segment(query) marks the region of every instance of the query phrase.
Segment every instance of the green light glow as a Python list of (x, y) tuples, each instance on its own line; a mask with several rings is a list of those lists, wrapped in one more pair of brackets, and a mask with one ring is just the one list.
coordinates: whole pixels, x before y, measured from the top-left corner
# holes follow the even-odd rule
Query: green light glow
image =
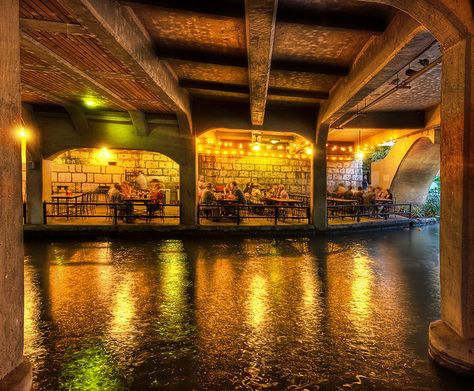
[(96, 102), (92, 100), (85, 100), (85, 104), (90, 107), (93, 107), (97, 105), (97, 102)]
[(117, 372), (115, 364), (111, 356), (102, 347), (96, 346), (92, 346), (81, 351), (74, 353), (69, 361), (68, 359), (62, 368), (59, 384), (59, 390), (78, 391), (121, 391), (126, 389)]

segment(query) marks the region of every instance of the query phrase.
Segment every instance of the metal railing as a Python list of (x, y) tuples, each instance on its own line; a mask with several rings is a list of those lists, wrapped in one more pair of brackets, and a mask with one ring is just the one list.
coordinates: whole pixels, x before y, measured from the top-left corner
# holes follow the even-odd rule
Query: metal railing
[(382, 218), (386, 220), (390, 218), (390, 216), (400, 216), (408, 218), (412, 218), (412, 204), (406, 203), (401, 204), (389, 203), (381, 203), (377, 204), (335, 205), (327, 205), (327, 212), (328, 219), (339, 219), (350, 218), (354, 219), (358, 222), (360, 222), (361, 217), (374, 218)]
[[(92, 202), (43, 202), (43, 212), (44, 224), (48, 224), (48, 219), (55, 218), (63, 218), (67, 221), (76, 219), (101, 218), (105, 219), (105, 223), (111, 223), (115, 225), (122, 221), (130, 223), (139, 220), (143, 220), (147, 223), (153, 220), (160, 220), (163, 222), (167, 219), (180, 219), (180, 204), (161, 204), (149, 202), (139, 204), (127, 202), (122, 203)], [(171, 209), (175, 211), (177, 207), (177, 213), (172, 214), (168, 214), (167, 210)]]
[(299, 223), (310, 224), (311, 220), (310, 208), (305, 206), (269, 205), (242, 205), (238, 204), (224, 205), (211, 205), (199, 204), (197, 208), (198, 224), (204, 219), (210, 222), (233, 222), (238, 225), (249, 222), (252, 220), (265, 220), (273, 225), (280, 223), (297, 222)]

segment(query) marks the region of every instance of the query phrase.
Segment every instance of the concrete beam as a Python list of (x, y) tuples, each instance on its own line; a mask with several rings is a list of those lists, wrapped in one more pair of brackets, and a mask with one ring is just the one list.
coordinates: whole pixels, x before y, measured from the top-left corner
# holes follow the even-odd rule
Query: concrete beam
[(151, 91), (175, 112), (180, 120), (180, 127), (185, 128), (185, 132), (190, 132), (192, 128), (191, 112), (187, 92), (179, 87), (178, 82), (166, 66), (155, 55), (152, 42), (145, 29), (129, 7), (122, 7), (116, 0), (65, 0), (61, 3), (75, 16), (88, 31), (92, 33), (111, 54), (129, 68), (136, 79), (149, 87)]
[(246, 22), (246, 32), (249, 82), (250, 98), (251, 122), (253, 125), (260, 126), (264, 123), (265, 109), (270, 75), (271, 63), (277, 12), (278, 0), (245, 0)]
[(85, 115), (85, 110), (71, 101), (58, 96), (50, 92), (47, 92), (25, 83), (21, 83), (22, 89), (23, 89), (45, 98), (49, 101), (65, 108), (69, 115), (77, 133), (81, 134), (85, 134), (89, 131), (88, 123), (87, 119)]
[(366, 48), (356, 62), (349, 74), (341, 81), (330, 95), (329, 101), (321, 108), (319, 122), (329, 125), (333, 124), (381, 85), (399, 69), (405, 63), (406, 59), (397, 60), (398, 53), (419, 33), (425, 31), (424, 27), (404, 13), (399, 12), (394, 17), (384, 33), (374, 39)]
[(54, 33), (61, 33), (69, 35), (84, 35), (89, 34), (81, 25), (77, 24), (66, 23), (49, 21), (33, 19), (20, 18), (20, 28), (24, 30), (31, 30), (44, 31)]
[(256, 127), (251, 124), (248, 107), (248, 103), (234, 102), (223, 102), (218, 100), (208, 99), (194, 99), (193, 104), (195, 134), (198, 135), (212, 129), (231, 129), (250, 130), (254, 129), (283, 132), (292, 132), (308, 139), (314, 139), (314, 126), (317, 114), (317, 109), (313, 107), (304, 108), (300, 107), (267, 107), (264, 125)]
[(441, 121), (441, 105), (440, 105), (435, 106), (435, 107), (425, 111), (425, 128), (428, 129), (436, 128), (440, 127)]
[(420, 129), (425, 127), (425, 111), (408, 111), (398, 112), (372, 112), (361, 114), (345, 125), (344, 128), (378, 129)]
[[(248, 63), (247, 56), (219, 54), (220, 55), (199, 49), (186, 49), (166, 47), (154, 43), (154, 51), (160, 59), (172, 61), (177, 60), (199, 63), (238, 67), (247, 67)], [(272, 70), (279, 71), (301, 72), (315, 74), (320, 74), (336, 76), (347, 76), (350, 70), (347, 66), (343, 66), (327, 64), (310, 61), (300, 61), (294, 59), (290, 60), (272, 60)]]
[[(179, 83), (181, 87), (190, 89), (201, 90), (246, 94), (250, 94), (249, 86), (240, 84), (233, 84), (213, 82), (202, 81), (186, 79), (181, 79)], [(327, 99), (330, 95), (324, 91), (312, 91), (288, 88), (268, 87), (268, 95), (291, 97), (296, 97), (314, 99)]]
[(149, 128), (147, 123), (145, 114), (139, 111), (129, 111), (129, 114), (133, 124), (136, 130), (136, 134), (139, 136), (147, 136), (149, 133)]

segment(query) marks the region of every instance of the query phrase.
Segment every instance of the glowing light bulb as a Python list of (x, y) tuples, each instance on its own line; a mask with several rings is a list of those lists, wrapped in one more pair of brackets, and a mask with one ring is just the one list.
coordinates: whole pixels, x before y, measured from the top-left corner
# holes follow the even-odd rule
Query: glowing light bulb
[(313, 149), (311, 147), (307, 147), (309, 148), (306, 148), (305, 153), (308, 155), (312, 155), (313, 153)]
[(252, 147), (253, 150), (255, 151), (259, 151), (260, 149), (260, 145), (256, 144), (255, 143)]

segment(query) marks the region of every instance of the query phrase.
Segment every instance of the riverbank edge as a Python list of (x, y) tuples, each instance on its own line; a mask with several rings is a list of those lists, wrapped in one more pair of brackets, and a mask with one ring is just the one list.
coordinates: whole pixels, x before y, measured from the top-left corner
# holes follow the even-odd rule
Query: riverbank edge
[(439, 223), (437, 218), (418, 218), (417, 219), (395, 220), (383, 220), (375, 222), (367, 222), (347, 224), (330, 225), (326, 231), (317, 230), (313, 225), (256, 226), (217, 226), (203, 225), (187, 226), (183, 225), (169, 226), (147, 225), (24, 225), (24, 238), (67, 237), (72, 238), (98, 236), (171, 236), (221, 236), (230, 234), (241, 235), (284, 236), (317, 235), (358, 232), (386, 229), (402, 229)]

